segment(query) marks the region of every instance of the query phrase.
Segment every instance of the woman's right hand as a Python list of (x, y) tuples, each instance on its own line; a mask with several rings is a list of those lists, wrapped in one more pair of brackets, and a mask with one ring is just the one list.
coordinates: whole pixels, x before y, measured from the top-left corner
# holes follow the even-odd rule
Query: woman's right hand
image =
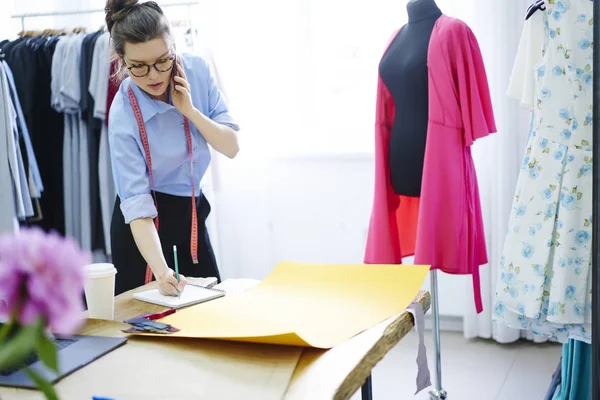
[(130, 222), (131, 230), (137, 246), (144, 259), (152, 268), (153, 273), (157, 281), (160, 293), (164, 295), (177, 296), (177, 290), (183, 290), (187, 282), (183, 275), (179, 275), (179, 282), (178, 282), (172, 269), (168, 267), (163, 254), (159, 237), (152, 218), (138, 218)]
[(159, 292), (163, 295), (178, 296), (177, 289), (181, 292), (183, 291), (187, 281), (183, 275), (179, 274), (179, 282), (177, 282), (174, 272), (171, 268), (167, 268), (162, 274), (155, 275), (159, 288)]

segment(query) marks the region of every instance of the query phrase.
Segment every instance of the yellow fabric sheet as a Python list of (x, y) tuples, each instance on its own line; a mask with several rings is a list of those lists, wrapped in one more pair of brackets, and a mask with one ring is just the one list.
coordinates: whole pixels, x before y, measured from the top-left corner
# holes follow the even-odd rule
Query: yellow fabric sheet
[(331, 348), (384, 320), (403, 311), (416, 297), (429, 270), (430, 266), (398, 265), (330, 265), (281, 262), (260, 284), (245, 292), (228, 296), (180, 310), (160, 321), (176, 327), (181, 331), (162, 337), (177, 337), (208, 338), (250, 342), (323, 348)]

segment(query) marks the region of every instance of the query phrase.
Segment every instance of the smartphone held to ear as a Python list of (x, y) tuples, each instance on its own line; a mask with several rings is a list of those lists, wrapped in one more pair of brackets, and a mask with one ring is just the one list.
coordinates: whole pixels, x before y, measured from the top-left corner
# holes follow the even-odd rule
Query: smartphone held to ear
[(175, 76), (178, 76), (178, 61), (176, 53), (174, 56), (173, 65), (172, 69), (171, 70), (171, 80), (174, 84), (175, 83), (174, 80)]

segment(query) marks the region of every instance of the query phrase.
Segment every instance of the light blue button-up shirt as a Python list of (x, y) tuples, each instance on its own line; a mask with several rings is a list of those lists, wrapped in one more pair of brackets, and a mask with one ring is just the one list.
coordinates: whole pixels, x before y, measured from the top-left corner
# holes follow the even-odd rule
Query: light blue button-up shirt
[[(189, 153), (182, 115), (173, 105), (154, 100), (137, 86), (130, 78), (126, 78), (121, 84), (110, 108), (108, 127), (111, 158), (113, 174), (118, 194), (121, 200), (121, 210), (127, 223), (139, 218), (156, 218), (157, 212), (151, 193), (151, 187), (144, 150), (141, 140), (138, 127), (128, 96), (128, 88), (131, 86), (138, 102), (144, 121), (150, 149), (153, 177), (156, 191), (178, 196), (191, 196), (192, 177), (190, 177)], [(239, 127), (228, 113), (228, 109), (206, 62), (198, 56), (190, 54), (181, 54), (180, 58), (191, 89), (192, 102), (199, 111), (216, 122), (229, 126), (238, 131)], [(195, 196), (200, 195), (200, 182), (209, 165), (211, 158), (208, 143), (190, 120), (192, 140), (193, 179), (196, 191)]]

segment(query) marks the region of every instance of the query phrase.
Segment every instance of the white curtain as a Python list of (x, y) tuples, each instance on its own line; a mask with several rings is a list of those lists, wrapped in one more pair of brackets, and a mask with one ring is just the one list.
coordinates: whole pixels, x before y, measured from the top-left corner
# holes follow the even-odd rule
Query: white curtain
[(525, 13), (530, 1), (526, 0), (513, 0), (510, 6), (501, 6), (496, 2), (474, 2), (473, 17), (469, 22), (479, 40), (487, 70), (496, 120), (498, 129), (498, 133), (476, 144), (473, 153), (479, 181), (486, 234), (489, 264), (481, 267), (482, 292), (484, 304), (484, 313), (477, 315), (471, 301), (472, 289), (468, 285), (469, 295), (466, 297), (464, 323), (464, 337), (469, 338), (480, 337), (493, 339), (501, 343), (511, 343), (523, 337), (540, 343), (547, 339), (535, 336), (531, 332), (514, 329), (492, 322), (493, 303), (497, 277), (515, 186), (529, 131), (530, 113), (518, 106), (518, 102), (508, 97), (506, 93), (521, 34)]

